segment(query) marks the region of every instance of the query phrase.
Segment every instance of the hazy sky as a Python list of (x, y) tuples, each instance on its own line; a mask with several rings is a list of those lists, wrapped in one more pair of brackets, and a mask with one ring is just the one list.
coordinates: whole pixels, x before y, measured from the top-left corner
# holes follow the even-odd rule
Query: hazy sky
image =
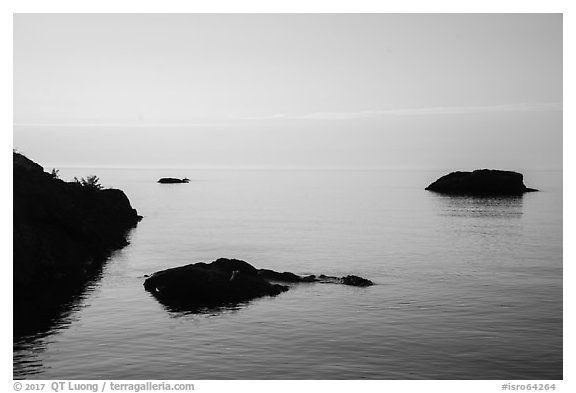
[(14, 18), (14, 145), (38, 161), (61, 164), (111, 165), (386, 166), (459, 166), (562, 167), (562, 16), (558, 14), (145, 14), (16, 14)]

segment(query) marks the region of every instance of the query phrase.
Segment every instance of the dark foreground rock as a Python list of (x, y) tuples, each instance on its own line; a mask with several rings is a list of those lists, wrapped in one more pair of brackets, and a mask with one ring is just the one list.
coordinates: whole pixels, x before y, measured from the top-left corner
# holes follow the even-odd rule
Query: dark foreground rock
[(172, 308), (192, 310), (205, 307), (214, 307), (246, 301), (265, 296), (275, 296), (288, 290), (289, 286), (280, 284), (308, 283), (313, 282), (336, 283), (363, 287), (373, 285), (372, 281), (356, 276), (339, 277), (319, 275), (300, 276), (290, 272), (278, 272), (267, 269), (257, 269), (243, 260), (221, 258), (209, 264), (201, 262), (156, 272), (146, 279), (144, 283), (145, 289), (151, 293), (162, 303)]
[(78, 294), (86, 283), (97, 274), (111, 251), (126, 246), (126, 234), (141, 218), (122, 191), (115, 189), (102, 189), (98, 183), (74, 182), (65, 182), (57, 178), (56, 174), (45, 173), (42, 167), (20, 154), (13, 153), (13, 252), (14, 324), (15, 335), (33, 323), (51, 308), (59, 308), (62, 302), (68, 302), (71, 295)]
[(474, 195), (520, 195), (526, 192), (538, 191), (538, 190), (526, 187), (523, 182), (523, 175), (518, 172), (497, 170), (482, 169), (471, 172), (453, 172), (440, 178), (428, 186), (426, 190), (449, 194)]
[(190, 181), (188, 178), (178, 179), (180, 178), (162, 178), (158, 180), (158, 183), (168, 184), (172, 184), (187, 183)]
[(182, 308), (213, 307), (231, 303), (236, 303), (264, 296), (274, 296), (286, 291), (288, 287), (277, 284), (273, 284), (259, 276), (257, 270), (246, 262), (237, 260), (220, 259), (209, 264), (203, 262), (165, 270), (155, 273), (144, 281), (144, 287), (163, 303)]

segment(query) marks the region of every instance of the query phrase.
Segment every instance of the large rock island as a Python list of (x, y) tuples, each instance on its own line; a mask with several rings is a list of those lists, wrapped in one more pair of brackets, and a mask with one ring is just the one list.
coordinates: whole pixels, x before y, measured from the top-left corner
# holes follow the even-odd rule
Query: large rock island
[(466, 195), (483, 195), (490, 196), (494, 195), (501, 196), (521, 195), (526, 192), (538, 191), (538, 190), (526, 187), (523, 182), (523, 175), (519, 173), (511, 171), (482, 169), (469, 172), (453, 172), (440, 178), (428, 186), (426, 190), (447, 194)]
[(238, 303), (265, 296), (275, 296), (291, 288), (287, 284), (316, 282), (333, 283), (363, 287), (373, 285), (372, 281), (353, 275), (339, 278), (331, 276), (319, 275), (300, 276), (290, 272), (278, 272), (267, 269), (257, 269), (245, 261), (234, 259), (221, 258), (208, 264), (202, 262), (160, 271), (153, 274), (144, 281), (144, 288), (151, 293), (162, 303), (171, 308), (179, 310), (193, 310), (201, 308), (209, 308)]
[(112, 251), (127, 245), (126, 234), (142, 218), (132, 207), (123, 191), (115, 189), (103, 189), (95, 176), (71, 182), (65, 182), (59, 179), (56, 171), (48, 173), (39, 165), (19, 153), (13, 152), (13, 273), (14, 295), (14, 334), (27, 330), (40, 319), (52, 317), (50, 309), (58, 309), (59, 303), (76, 293), (96, 274)]

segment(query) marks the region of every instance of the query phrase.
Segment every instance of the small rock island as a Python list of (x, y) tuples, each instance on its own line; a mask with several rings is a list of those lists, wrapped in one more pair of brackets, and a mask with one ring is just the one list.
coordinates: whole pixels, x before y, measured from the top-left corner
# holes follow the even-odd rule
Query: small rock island
[(49, 310), (57, 310), (73, 296), (78, 294), (91, 278), (95, 276), (112, 251), (127, 246), (127, 232), (137, 224), (142, 218), (132, 206), (123, 191), (116, 189), (103, 189), (95, 175), (68, 183), (59, 179), (57, 171), (45, 172), (43, 167), (21, 154), (13, 152), (13, 261), (14, 327), (15, 335), (39, 323), (39, 319), (49, 320), (53, 317)]
[(165, 184), (172, 184), (189, 183), (190, 181), (190, 179), (186, 178), (181, 179), (177, 178), (162, 178), (158, 180), (158, 183)]
[(153, 296), (163, 304), (176, 309), (189, 310), (214, 307), (246, 301), (265, 296), (275, 296), (290, 289), (286, 284), (319, 282), (341, 284), (362, 287), (373, 285), (371, 281), (357, 276), (351, 275), (341, 278), (323, 275), (300, 276), (290, 272), (278, 272), (267, 269), (257, 269), (245, 261), (234, 259), (221, 258), (208, 264), (201, 262), (156, 272), (146, 279), (143, 285)]
[(462, 195), (493, 196), (509, 196), (522, 195), (523, 193), (537, 191), (536, 189), (526, 187), (523, 182), (523, 175), (517, 172), (500, 170), (481, 169), (470, 172), (453, 172), (440, 178), (428, 186), (426, 190), (447, 194)]

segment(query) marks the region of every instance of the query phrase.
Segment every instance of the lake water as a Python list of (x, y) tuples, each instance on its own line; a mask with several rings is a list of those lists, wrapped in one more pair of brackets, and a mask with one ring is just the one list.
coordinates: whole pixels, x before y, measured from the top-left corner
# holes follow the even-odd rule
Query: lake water
[[(143, 219), (130, 234), (130, 245), (112, 255), (101, 275), (48, 331), (14, 340), (14, 374), (15, 378), (56, 379), (561, 379), (563, 366), (562, 295), (562, 171), (524, 171), (526, 185), (543, 190), (520, 197), (484, 199), (443, 196), (425, 191), (424, 187), (449, 170), (301, 170), (83, 169), (61, 168), (61, 177), (69, 181), (74, 176), (98, 175), (105, 186), (123, 189)], [(163, 269), (201, 261), (209, 262), (220, 257), (243, 259), (255, 266), (302, 274), (361, 275), (376, 283), (369, 289), (327, 284), (299, 284), (277, 297), (258, 299), (234, 308), (200, 314), (185, 314), (168, 311), (143, 289), (144, 275)], [(160, 176), (190, 177), (189, 184), (162, 185), (155, 182)]]

